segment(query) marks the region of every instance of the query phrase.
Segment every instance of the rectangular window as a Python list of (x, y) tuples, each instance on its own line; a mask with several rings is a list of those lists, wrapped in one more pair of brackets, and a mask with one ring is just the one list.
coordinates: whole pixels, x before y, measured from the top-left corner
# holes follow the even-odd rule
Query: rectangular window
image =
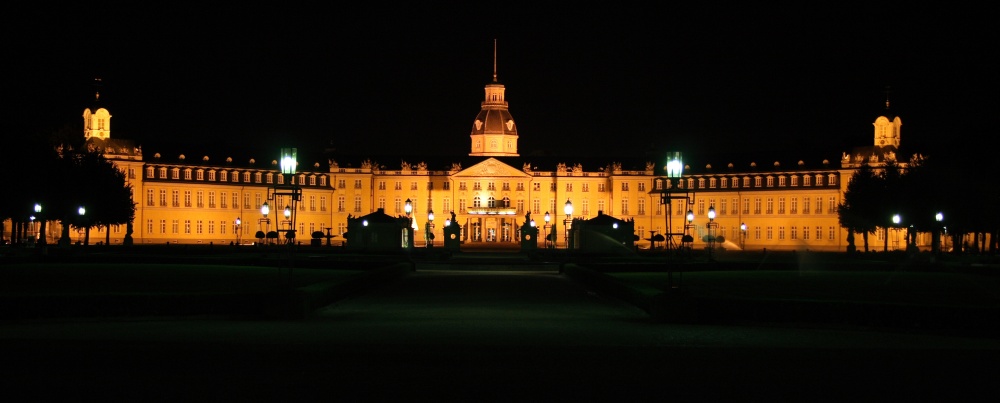
[(645, 182), (639, 182), (638, 185), (638, 190), (642, 192), (645, 192), (646, 190)]
[(599, 183), (598, 186), (598, 192), (604, 192), (606, 191), (605, 186), (607, 184), (603, 183)]
[(769, 226), (767, 226), (766, 229), (766, 239), (768, 240), (772, 240), (773, 238), (773, 227)]
[(152, 189), (147, 189), (146, 199), (146, 206), (154, 206), (154, 190)]
[(621, 202), (621, 210), (622, 208), (621, 214), (623, 215), (627, 215), (629, 214), (628, 207), (628, 199), (622, 199)]
[[(345, 196), (343, 195), (339, 195), (337, 201), (337, 211), (340, 212), (345, 212), (346, 207), (346, 203)], [(399, 212), (399, 208), (398, 203), (397, 203), (396, 210), (397, 214)], [(397, 197), (397, 202), (398, 202), (399, 199)]]
[(797, 233), (797, 228), (796, 226), (792, 226), (791, 228), (790, 226), (790, 239), (795, 240), (798, 238)]
[(378, 189), (381, 190), (386, 190), (385, 181), (379, 181), (378, 184)]
[(172, 207), (180, 207), (179, 191), (177, 190), (173, 190), (171, 191), (171, 195), (172, 199), (171, 202)]
[(773, 205), (773, 199), (772, 197), (768, 197), (767, 199), (766, 197), (766, 214), (773, 214), (774, 210), (773, 211), (774, 206)]
[(153, 234), (153, 220), (147, 220), (147, 233)]
[(166, 233), (166, 220), (162, 219), (160, 221), (160, 233)]
[(189, 220), (185, 220), (184, 223), (184, 233), (186, 234), (190, 234), (191, 232), (191, 221)]
[(827, 210), (829, 214), (831, 214), (837, 211), (837, 207), (836, 198), (832, 196), (828, 199), (828, 205)]
[(792, 197), (794, 198), (791, 198), (790, 212), (791, 214), (795, 214), (797, 213), (798, 205), (798, 198), (796, 197)]
[(583, 183), (582, 186), (582, 192), (588, 192), (589, 190), (589, 183)]
[(780, 197), (779, 199), (778, 210), (778, 214), (785, 214), (785, 199), (784, 197)]
[(809, 240), (810, 238), (809, 229), (808, 227), (804, 227), (802, 233), (803, 240)]
[(320, 211), (324, 212), (327, 211), (327, 201), (326, 196), (320, 196)]
[(836, 230), (834, 226), (830, 226), (829, 228), (828, 226), (828, 239), (831, 240), (835, 239), (835, 230)]
[(822, 227), (818, 226), (815, 227), (816, 238), (817, 240), (821, 240), (823, 239), (822, 234)]
[(785, 176), (781, 176), (780, 178), (779, 176), (779, 187), (783, 187), (786, 186), (786, 178)]
[[(444, 183), (443, 181), (443, 190), (450, 190), (450, 183), (449, 181), (445, 181)], [(524, 190), (522, 189), (521, 189), (519, 190)]]
[(783, 226), (779, 226), (778, 233), (778, 239), (780, 240), (784, 240), (785, 238), (785, 227)]
[(754, 228), (754, 239), (756, 240), (760, 240), (761, 238), (761, 227), (757, 226), (755, 227)]
[(627, 182), (622, 182), (621, 185), (621, 190), (624, 191), (628, 191), (629, 189), (629, 183)]
[(540, 214), (540, 200), (538, 199), (534, 199), (533, 202), (533, 207), (532, 212), (535, 214)]
[(637, 214), (640, 215), (645, 215), (645, 200), (641, 198), (637, 200), (638, 205), (638, 209)]
[(360, 195), (356, 195), (354, 198), (354, 212), (361, 212), (362, 210), (362, 199)]
[(809, 214), (810, 212), (810, 198), (808, 197), (804, 197), (803, 200), (803, 211), (802, 209), (803, 214)]
[(309, 198), (309, 210), (312, 211), (316, 211), (316, 199), (315, 195), (310, 195)]

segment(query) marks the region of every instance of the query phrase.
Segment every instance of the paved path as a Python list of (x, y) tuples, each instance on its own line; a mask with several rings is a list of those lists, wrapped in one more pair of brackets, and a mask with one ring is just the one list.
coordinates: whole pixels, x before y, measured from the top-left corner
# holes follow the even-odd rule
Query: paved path
[(215, 318), (152, 318), (21, 321), (1, 324), (0, 339), (5, 394), (27, 392), (30, 401), (70, 397), (136, 401), (183, 399), (241, 401), (255, 400), (476, 401), (601, 401), (701, 400), (770, 398), (781, 401), (840, 401), (868, 398), (965, 400), (998, 393), (994, 380), (1000, 372), (1000, 340), (877, 332), (653, 324), (643, 311), (612, 298), (602, 296), (554, 271), (420, 270), (391, 283), (318, 310), (312, 318), (301, 321), (230, 320)]

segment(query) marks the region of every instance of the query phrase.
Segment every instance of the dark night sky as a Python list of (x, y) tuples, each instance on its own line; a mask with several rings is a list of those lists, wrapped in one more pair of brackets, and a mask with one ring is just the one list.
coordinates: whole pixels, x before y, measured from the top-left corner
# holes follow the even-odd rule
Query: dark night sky
[(986, 142), (996, 134), (996, 29), (984, 11), (876, 7), (861, 10), (664, 8), (525, 10), (512, 5), (462, 9), (429, 6), (413, 11), (382, 9), (224, 9), (220, 8), (138, 9), (22, 10), (16, 23), (4, 25), (5, 105), (16, 131), (44, 135), (65, 124), (81, 125), (81, 113), (93, 97), (93, 78), (102, 77), (102, 102), (112, 111), (112, 137), (133, 139), (149, 152), (174, 143), (195, 152), (211, 146), (247, 142), (263, 147), (333, 147), (346, 154), (466, 155), (470, 146), (468, 134), (492, 72), (494, 39), (498, 40), (498, 72), (519, 130), (521, 155), (661, 153), (670, 150), (728, 153), (842, 151), (871, 142), (873, 120), (882, 112), (886, 85), (895, 111), (903, 118), (902, 146), (925, 152), (961, 148), (964, 137)]

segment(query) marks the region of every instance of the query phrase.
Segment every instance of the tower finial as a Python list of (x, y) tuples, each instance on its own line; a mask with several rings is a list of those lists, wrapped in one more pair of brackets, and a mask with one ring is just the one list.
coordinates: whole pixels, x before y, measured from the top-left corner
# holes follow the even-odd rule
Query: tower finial
[(99, 90), (101, 86), (102, 79), (98, 77), (99, 78), (95, 78), (94, 82), (95, 90), (95, 101), (98, 101), (100, 95)]
[(890, 106), (889, 94), (890, 92), (890, 86), (886, 86), (885, 89), (886, 98), (885, 103), (886, 110), (889, 110)]
[(493, 82), (497, 82), (497, 41), (498, 40), (494, 39), (494, 53), (493, 78)]

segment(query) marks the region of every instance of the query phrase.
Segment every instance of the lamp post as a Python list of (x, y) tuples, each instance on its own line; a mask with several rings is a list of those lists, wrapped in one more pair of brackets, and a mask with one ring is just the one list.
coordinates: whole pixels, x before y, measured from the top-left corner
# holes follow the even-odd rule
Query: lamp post
[(936, 212), (935, 217), (936, 225), (934, 230), (935, 234), (932, 240), (932, 252), (935, 254), (939, 254), (941, 250), (941, 232), (942, 224), (944, 217), (942, 212)]
[(433, 240), (434, 234), (433, 236), (434, 223), (433, 225), (434, 215), (433, 210), (429, 210), (428, 212), (425, 235), (426, 243), (426, 248), (432, 248), (433, 244)]
[(547, 235), (547, 231), (549, 227), (551, 218), (550, 214), (547, 210), (544, 215), (544, 220), (545, 224), (543, 226), (543, 232), (544, 246), (547, 248), (551, 247), (550, 246), (549, 239)]
[(709, 221), (707, 226), (708, 228), (709, 254), (709, 261), (713, 260), (714, 247), (715, 243), (715, 236), (713, 232), (713, 228), (718, 224), (714, 222), (716, 216), (716, 212), (714, 206), (710, 206), (708, 212), (708, 217)]
[(746, 233), (747, 227), (745, 223), (741, 223), (740, 227), (741, 233), (741, 249), (745, 251), (745, 243)]
[[(81, 206), (78, 209), (78, 214), (80, 218), (80, 222), (81, 224), (85, 224), (84, 222), (86, 211), (85, 207)], [(89, 242), (89, 231), (88, 227), (85, 226), (85, 234), (83, 244), (85, 247)]]
[(894, 235), (893, 244), (895, 249), (898, 249), (898, 231), (899, 225), (901, 222), (901, 218), (899, 214), (894, 214), (892, 217), (892, 221), (894, 225)]
[(572, 222), (573, 208), (571, 201), (568, 198), (567, 201), (564, 205), (564, 215), (565, 213), (564, 225), (565, 239), (567, 244), (566, 246), (568, 250), (572, 248), (570, 237), (570, 227)]
[(268, 203), (266, 201), (262, 204), (261, 209), (262, 217), (259, 221), (259, 226), (264, 223), (265, 227), (264, 235), (265, 244), (267, 244), (267, 236), (269, 232), (269, 224), (270, 220), (268, 216), (270, 211)]
[(237, 217), (235, 221), (236, 226), (235, 226), (237, 238), (237, 245), (240, 245), (241, 241), (241, 218)]
[(286, 224), (288, 225), (288, 229), (286, 233), (286, 242), (289, 244), (293, 244), (294, 236), (294, 231), (293, 224), (291, 218), (292, 211), (290, 206), (286, 205), (283, 212), (285, 219)]
[(45, 221), (41, 214), (42, 210), (42, 207), (40, 203), (35, 203), (34, 206), (35, 215), (40, 222), (38, 231), (36, 231), (36, 242), (40, 245), (44, 246), (46, 244), (45, 229)]

